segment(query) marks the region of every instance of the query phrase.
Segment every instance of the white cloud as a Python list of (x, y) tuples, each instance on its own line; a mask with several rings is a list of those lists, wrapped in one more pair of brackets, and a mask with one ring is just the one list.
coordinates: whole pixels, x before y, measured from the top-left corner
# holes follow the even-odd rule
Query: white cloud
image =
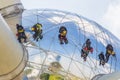
[(104, 14), (102, 21), (103, 19), (102, 23), (103, 22), (108, 26), (110, 26), (106, 28), (114, 34), (120, 39), (120, 30), (119, 32), (120, 28), (120, 1), (118, 0), (115, 1), (114, 2), (112, 1), (111, 3), (108, 7), (107, 11), (105, 12), (105, 16)]

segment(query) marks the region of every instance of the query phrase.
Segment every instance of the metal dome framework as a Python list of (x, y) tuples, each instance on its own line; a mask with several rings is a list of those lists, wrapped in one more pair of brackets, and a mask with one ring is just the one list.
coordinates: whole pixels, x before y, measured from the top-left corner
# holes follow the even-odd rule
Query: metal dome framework
[[(113, 61), (111, 56), (110, 62), (109, 60), (110, 65), (108, 64), (106, 64), (107, 68), (106, 69), (102, 67), (99, 66), (98, 57), (97, 58), (98, 54), (102, 51), (105, 51), (105, 46), (109, 43), (114, 44), (112, 43), (116, 43), (110, 36), (108, 32), (106, 32), (104, 28), (103, 28), (98, 24), (93, 21), (89, 20), (88, 19), (73, 13), (56, 10), (44, 9), (38, 9), (36, 10), (30, 10), (24, 11), (22, 18), (22, 22), (21, 23), (25, 28), (27, 30), (31, 27), (38, 22), (42, 24), (43, 26), (43, 39), (38, 41), (38, 42), (33, 41), (32, 37), (32, 33), (28, 32), (30, 31), (27, 32), (29, 36), (29, 43), (24, 45), (26, 46), (27, 50), (28, 48), (29, 58), (28, 65), (25, 70), (29, 69), (36, 70), (36, 75), (32, 75), (31, 76), (32, 72), (29, 74), (29, 78), (33, 77), (36, 79), (38, 79), (41, 73), (47, 72), (53, 74), (52, 72), (48, 70), (50, 62), (48, 62), (52, 59), (53, 59), (53, 62), (56, 61), (56, 57), (60, 56), (61, 57), (59, 61), (58, 62), (62, 65), (62, 69), (57, 73), (65, 77), (65, 80), (89, 80), (94, 76), (98, 74), (105, 74), (110, 73), (114, 71), (116, 71), (116, 65), (117, 67), (116, 61)], [(81, 55), (80, 51), (82, 47), (83, 44), (87, 38), (90, 38), (92, 42), (92, 47), (93, 45), (94, 50), (93, 54), (89, 54), (87, 61), (85, 63), (82, 58), (81, 60), (80, 54)], [(67, 38), (68, 38), (69, 43), (65, 45), (66, 44), (62, 45), (59, 44), (58, 35), (58, 31), (60, 27), (60, 26), (64, 25), (68, 30)], [(116, 47), (116, 45), (113, 46)]]

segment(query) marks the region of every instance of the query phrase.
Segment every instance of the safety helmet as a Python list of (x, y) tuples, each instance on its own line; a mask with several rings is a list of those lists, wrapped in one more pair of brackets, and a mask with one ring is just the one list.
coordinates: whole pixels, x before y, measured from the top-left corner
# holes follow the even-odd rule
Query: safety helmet
[(66, 34), (66, 31), (63, 31), (63, 34)]
[(34, 31), (36, 29), (32, 27), (31, 30)]

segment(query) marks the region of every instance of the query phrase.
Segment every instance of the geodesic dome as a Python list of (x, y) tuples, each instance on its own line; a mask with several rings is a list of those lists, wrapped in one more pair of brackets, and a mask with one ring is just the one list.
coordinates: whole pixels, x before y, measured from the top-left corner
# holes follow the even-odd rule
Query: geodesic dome
[[(64, 80), (89, 80), (94, 76), (98, 74), (105, 74), (110, 73), (118, 69), (117, 65), (116, 60), (111, 57), (110, 58), (109, 63), (104, 66), (106, 67), (103, 67), (99, 66), (98, 55), (102, 50), (105, 54), (105, 48), (108, 43), (112, 44), (115, 49), (116, 53), (118, 51), (116, 47), (119, 42), (119, 40), (108, 31), (95, 22), (88, 19), (84, 17), (77, 15), (78, 14), (63, 11), (55, 10), (44, 9), (40, 9), (38, 10), (28, 10), (24, 11), (22, 18), (22, 22), (21, 23), (25, 28), (28, 38), (28, 43), (26, 44), (25, 45), (28, 50), (29, 56), (28, 66), (26, 68), (27, 75), (29, 78), (38, 79), (42, 73), (56, 74), (56, 73), (60, 75), (66, 79)], [(34, 41), (32, 36), (33, 34), (30, 30), (31, 27), (37, 23), (41, 23), (43, 27), (42, 26), (43, 32), (43, 39), (39, 40), (38, 42)], [(86, 40), (86, 39), (90, 39), (92, 43), (91, 46), (92, 46), (94, 50), (93, 53), (89, 53), (86, 63), (81, 57), (81, 51), (82, 47)], [(67, 34), (68, 44), (63, 44), (61, 45), (58, 38), (59, 30), (59, 29), (61, 26), (65, 26), (67, 29)], [(49, 66), (50, 67), (52, 62), (57, 62), (60, 64), (61, 68), (61, 69), (56, 72), (53, 72), (49, 70)]]

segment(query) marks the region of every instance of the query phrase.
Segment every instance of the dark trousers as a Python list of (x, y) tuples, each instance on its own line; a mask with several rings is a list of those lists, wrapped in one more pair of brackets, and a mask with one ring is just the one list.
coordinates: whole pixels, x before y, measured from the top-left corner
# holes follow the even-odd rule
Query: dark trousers
[(42, 31), (36, 31), (33, 35), (34, 40), (38, 41), (39, 37), (41, 40), (43, 38), (42, 33)]
[(81, 58), (82, 56), (85, 62), (89, 53), (88, 51), (84, 51), (82, 48), (81, 53)]
[(106, 62), (108, 62), (110, 55), (110, 54), (106, 52), (106, 56), (105, 54), (106, 58)]
[(25, 34), (26, 33), (18, 33), (18, 40), (21, 44), (21, 39), (25, 39), (24, 40), (25, 43), (27, 38)]
[(61, 45), (63, 42), (63, 40), (66, 44), (68, 42), (66, 36), (61, 36), (59, 33), (59, 37), (58, 35)]

